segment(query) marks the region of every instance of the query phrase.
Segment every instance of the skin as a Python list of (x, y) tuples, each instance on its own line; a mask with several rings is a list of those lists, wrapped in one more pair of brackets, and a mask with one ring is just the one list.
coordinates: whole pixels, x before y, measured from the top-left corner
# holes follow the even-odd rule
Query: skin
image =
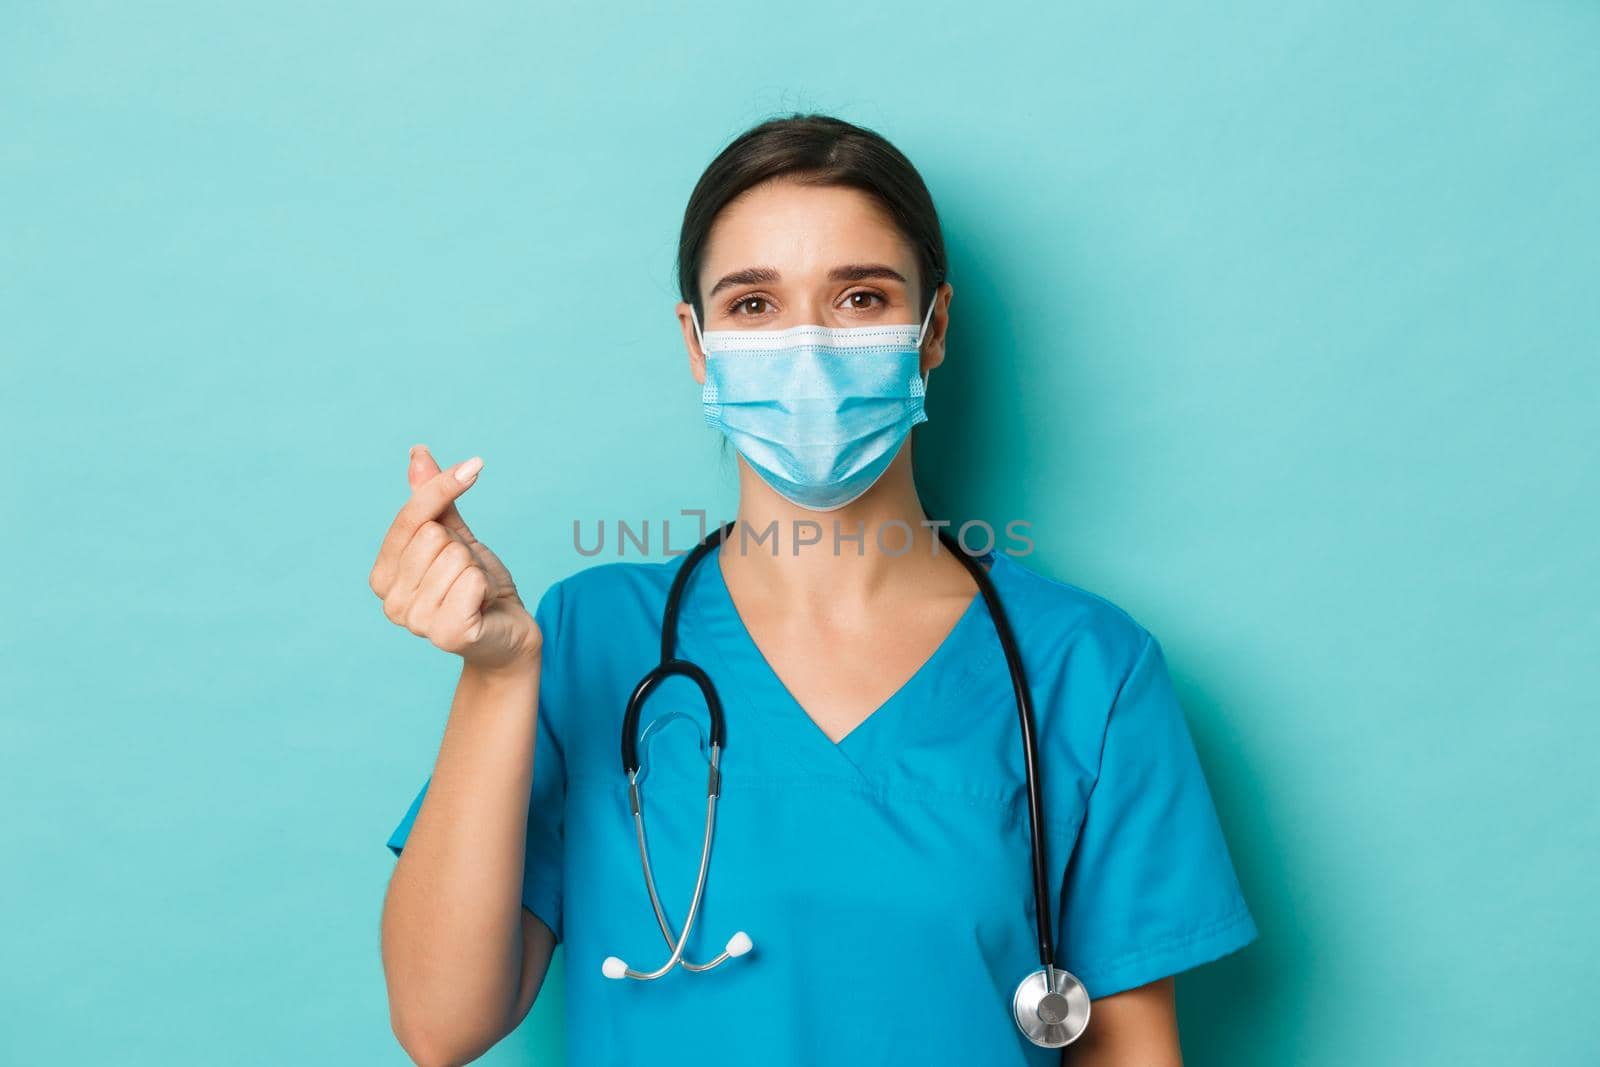
[[(471, 532), (454, 503), (478, 478), (454, 476), (473, 461), (442, 470), (424, 446), (415, 447), (406, 472), (411, 495), (387, 530), (368, 580), (388, 619), (463, 660), (429, 789), (391, 878), (382, 916), (381, 945), (393, 1032), (414, 1061), (422, 1065), (470, 1063), (521, 1023), (539, 992), (555, 942), (550, 930), (520, 904), (526, 809), (533, 763), (542, 636), (505, 566)], [(775, 520), (784, 539), (778, 557), (768, 548), (720, 551), (716, 557), (736, 608), (766, 660), (821, 732), (837, 742), (873, 713), (929, 658), (977, 593), (973, 580), (946, 550), (935, 551), (913, 483), (909, 435), (885, 474), (860, 499), (821, 516), (784, 501), (740, 459), (739, 519), (758, 531)], [(699, 282), (705, 330), (922, 323), (916, 256), (882, 208), (863, 192), (776, 179), (749, 190), (721, 211), (710, 233)], [(1175, 1067), (1181, 1063), (1171, 978), (1096, 1000), (1089, 1029), (1063, 1053), (1063, 1062), (1086, 1067)], [(942, 364), (953, 288), (940, 285), (920, 356), (922, 371)], [(706, 366), (685, 301), (676, 305), (692, 377), (703, 384)], [(912, 529), (913, 545), (898, 555), (879, 550), (875, 530), (895, 519)], [(788, 537), (800, 519), (824, 524), (819, 544), (796, 547)], [(864, 547), (833, 551), (832, 521), (848, 532), (865, 523)], [(836, 272), (851, 265), (884, 268), (843, 278)], [(893, 550), (904, 542), (899, 528), (884, 540)]]

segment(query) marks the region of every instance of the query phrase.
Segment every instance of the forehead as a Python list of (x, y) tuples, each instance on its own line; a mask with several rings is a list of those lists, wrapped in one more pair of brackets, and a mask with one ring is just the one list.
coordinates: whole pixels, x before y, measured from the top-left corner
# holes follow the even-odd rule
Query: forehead
[(701, 268), (701, 286), (712, 284), (721, 273), (753, 266), (775, 267), (787, 281), (825, 276), (829, 268), (844, 262), (881, 262), (900, 267), (907, 278), (915, 278), (915, 254), (881, 203), (868, 193), (849, 187), (804, 185), (787, 179), (775, 179), (748, 189), (721, 210), (709, 231)]

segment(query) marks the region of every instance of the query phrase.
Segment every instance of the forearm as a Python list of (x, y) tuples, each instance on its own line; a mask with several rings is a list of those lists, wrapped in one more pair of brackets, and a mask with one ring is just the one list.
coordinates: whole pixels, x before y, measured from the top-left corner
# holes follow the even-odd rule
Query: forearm
[(491, 674), (465, 665), (455, 693), (428, 789), (392, 876), (382, 916), (382, 953), (394, 1030), (412, 1057), (435, 1062), (464, 1062), (492, 1046), (515, 1026), (519, 978), (522, 970), (521, 891), (536, 725), (539, 671), (537, 660), (522, 669)]

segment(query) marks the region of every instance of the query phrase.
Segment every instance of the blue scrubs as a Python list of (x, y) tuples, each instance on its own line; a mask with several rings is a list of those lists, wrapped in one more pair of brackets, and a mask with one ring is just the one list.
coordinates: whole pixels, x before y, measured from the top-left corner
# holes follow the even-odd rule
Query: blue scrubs
[[(646, 893), (619, 752), (620, 723), (629, 691), (658, 658), (662, 605), (681, 559), (600, 564), (552, 585), (535, 611), (545, 638), (522, 901), (565, 945), (567, 1050), (573, 1064), (744, 1065), (934, 1064), (1055, 1065), (1060, 1053), (1030, 1045), (1011, 1019), (1013, 990), (1037, 965), (1022, 750), (1010, 679), (986, 606), (977, 595), (941, 645), (903, 687), (836, 745), (812, 722), (769, 667), (737, 614), (713, 552), (692, 573), (683, 601), (678, 647), (714, 679), (728, 717), (722, 790), (704, 899), (685, 954), (697, 963), (714, 957), (740, 928), (753, 939), (753, 951), (704, 974), (677, 968), (658, 981), (607, 980), (600, 964), (613, 953), (638, 970), (654, 970), (670, 955)], [(1182, 971), (1246, 946), (1256, 935), (1159, 643), (1123, 610), (1086, 590), (1040, 575), (1005, 553), (990, 553), (991, 575), (1014, 629), (1034, 696), (1059, 963), (1078, 976), (1095, 999)], [(691, 682), (672, 678), (646, 704), (640, 727), (673, 711), (643, 745), (646, 836), (666, 916), (679, 930), (694, 887), (705, 819), (704, 704)], [(426, 784), (387, 843), (398, 855), (426, 793)]]

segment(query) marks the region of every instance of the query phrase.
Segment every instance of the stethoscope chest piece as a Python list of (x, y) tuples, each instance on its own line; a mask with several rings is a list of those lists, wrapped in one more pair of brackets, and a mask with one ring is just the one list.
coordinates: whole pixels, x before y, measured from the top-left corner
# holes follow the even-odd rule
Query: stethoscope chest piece
[(1090, 1012), (1090, 999), (1083, 984), (1066, 970), (1054, 967), (1054, 989), (1048, 988), (1045, 968), (1041, 968), (1028, 975), (1018, 986), (1013, 999), (1013, 1012), (1016, 1023), (1032, 1043), (1041, 1047), (1056, 1048), (1067, 1045), (1080, 1037), (1088, 1023)]

